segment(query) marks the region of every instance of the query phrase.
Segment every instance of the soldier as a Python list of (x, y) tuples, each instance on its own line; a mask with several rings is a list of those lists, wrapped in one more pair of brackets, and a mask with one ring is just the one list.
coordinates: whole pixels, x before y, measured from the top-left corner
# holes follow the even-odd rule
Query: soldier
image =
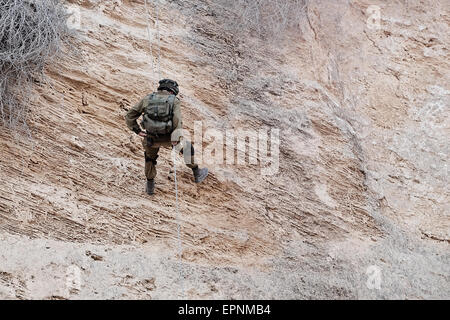
[[(180, 147), (180, 153), (184, 154), (184, 159), (187, 166), (192, 169), (196, 184), (201, 182), (208, 176), (208, 168), (200, 169), (194, 159), (194, 149), (190, 141), (184, 141), (180, 144), (181, 138), (182, 122), (180, 101), (177, 97), (179, 90), (177, 82), (169, 79), (164, 79), (159, 82), (157, 91), (145, 97), (137, 104), (129, 110), (126, 116), (126, 123), (129, 128), (141, 137), (143, 137), (143, 145), (145, 152), (145, 173), (147, 180), (146, 192), (150, 195), (154, 195), (157, 159), (160, 147)], [(143, 119), (141, 124), (145, 131), (138, 125), (137, 120), (143, 114)]]

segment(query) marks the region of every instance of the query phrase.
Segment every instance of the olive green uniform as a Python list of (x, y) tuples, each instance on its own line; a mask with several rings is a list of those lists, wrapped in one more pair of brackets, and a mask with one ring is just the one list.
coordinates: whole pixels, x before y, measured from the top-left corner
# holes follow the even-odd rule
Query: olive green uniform
[[(154, 136), (151, 132), (147, 132), (147, 137), (143, 139), (143, 145), (145, 152), (145, 174), (148, 180), (151, 180), (155, 178), (157, 173), (156, 168), (158, 154), (160, 147), (172, 147), (172, 141), (179, 141), (179, 137), (170, 134)], [(129, 110), (126, 116), (126, 122), (128, 127), (137, 134), (142, 131), (141, 128), (137, 122), (137, 120), (143, 113), (148, 103), (149, 95), (144, 98), (137, 104)], [(183, 141), (181, 144), (180, 153), (184, 154), (185, 163), (189, 168), (194, 169), (199, 166), (194, 161), (194, 150), (190, 141)], [(182, 126), (181, 103), (179, 99), (175, 98), (173, 110), (173, 117), (172, 121), (173, 125), (173, 130), (180, 130), (181, 133)], [(158, 95), (168, 96), (173, 94), (165, 90), (160, 90), (155, 93)], [(184, 150), (190, 150), (190, 152), (184, 152)]]

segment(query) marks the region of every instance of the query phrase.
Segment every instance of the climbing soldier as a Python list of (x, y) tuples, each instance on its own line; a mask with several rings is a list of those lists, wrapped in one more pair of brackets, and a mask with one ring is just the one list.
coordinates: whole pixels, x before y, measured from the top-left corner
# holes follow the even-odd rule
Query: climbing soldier
[[(143, 137), (143, 145), (145, 152), (145, 173), (147, 180), (146, 192), (150, 195), (154, 195), (156, 170), (159, 147), (171, 147), (179, 149), (181, 154), (184, 154), (184, 159), (187, 166), (192, 169), (196, 184), (201, 182), (208, 176), (208, 168), (200, 169), (194, 160), (194, 149), (190, 141), (181, 141), (182, 123), (180, 100), (176, 97), (180, 91), (177, 82), (169, 79), (164, 79), (159, 82), (157, 91), (145, 97), (137, 104), (129, 110), (126, 116), (126, 123), (129, 128), (141, 137)], [(145, 131), (138, 125), (137, 120), (143, 114), (143, 119), (141, 124)]]

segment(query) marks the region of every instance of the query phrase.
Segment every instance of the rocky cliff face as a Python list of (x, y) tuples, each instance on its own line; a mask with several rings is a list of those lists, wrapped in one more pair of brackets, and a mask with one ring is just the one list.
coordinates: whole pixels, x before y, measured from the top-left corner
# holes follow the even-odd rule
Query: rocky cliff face
[[(239, 31), (226, 23), (232, 17), (229, 7), (218, 1), (165, 1), (159, 12), (161, 75), (180, 82), (185, 127), (192, 131), (195, 123), (218, 130), (280, 130), (279, 171), (276, 175), (262, 175), (260, 165), (210, 165), (211, 176), (202, 185), (194, 185), (190, 170), (178, 164), (179, 201), (182, 246), (178, 243), (175, 195), (170, 150), (163, 150), (158, 160), (157, 195), (151, 199), (144, 194), (143, 153), (139, 138), (125, 128), (124, 116), (129, 107), (154, 89), (158, 79), (157, 40), (149, 48), (144, 1), (79, 1), (70, 1), (81, 12), (80, 57), (63, 60), (47, 68), (51, 85), (37, 84), (37, 100), (32, 103), (30, 121), (31, 137), (24, 138), (0, 127), (1, 172), (0, 177), (0, 236), (2, 240), (0, 268), (0, 297), (39, 298), (449, 298), (449, 218), (448, 214), (449, 96), (449, 6), (443, 2), (404, 1), (386, 2), (320, 0), (307, 2), (296, 27), (273, 39)], [(149, 3), (151, 35), (156, 36), (156, 8)], [(75, 287), (67, 285), (67, 278), (74, 273), (80, 280)], [(176, 256), (182, 251), (182, 265)]]

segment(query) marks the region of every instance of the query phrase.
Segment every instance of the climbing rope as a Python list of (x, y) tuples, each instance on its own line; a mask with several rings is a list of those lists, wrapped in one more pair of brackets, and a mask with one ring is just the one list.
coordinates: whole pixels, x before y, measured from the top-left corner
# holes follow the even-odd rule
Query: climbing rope
[[(183, 275), (182, 254), (181, 224), (180, 213), (179, 209), (178, 188), (177, 182), (176, 161), (176, 147), (173, 147), (172, 152), (172, 158), (174, 169), (175, 198), (177, 229), (178, 248), (179, 266), (179, 273), (181, 281), (182, 297), (184, 296), (184, 279)], [(157, 60), (158, 82), (162, 79), (161, 76), (161, 65), (160, 24), (160, 10), (159, 1), (157, 0), (156, 3), (156, 16), (157, 42)], [(144, 1), (147, 20), (147, 30), (150, 52), (152, 64), (152, 72), (154, 72), (154, 64), (151, 33), (150, 24), (150, 14), (148, 10), (147, 0)]]
[(182, 297), (184, 293), (184, 281), (182, 265), (182, 250), (181, 229), (181, 222), (179, 209), (178, 194), (177, 178), (176, 163), (176, 147), (174, 146), (172, 150), (172, 158), (174, 170), (174, 179), (176, 203), (176, 209), (177, 231), (178, 244), (179, 268), (179, 272), (181, 280), (182, 293)]
[[(160, 14), (160, 10), (159, 1), (156, 1), (156, 18), (155, 22), (157, 31), (157, 67), (158, 77), (157, 82), (162, 79), (161, 74), (161, 49), (160, 24), (160, 20), (159, 18)], [(153, 54), (152, 40), (150, 24), (150, 13), (149, 13), (147, 0), (144, 1), (144, 2), (146, 14), (147, 32), (150, 52), (152, 72), (155, 73), (155, 70)]]
[(148, 0), (145, 0), (144, 4), (145, 6), (146, 17), (147, 23), (147, 33), (149, 45), (150, 54), (151, 60), (151, 64), (152, 72), (154, 72), (154, 67), (153, 54), (151, 37), (150, 22), (150, 15), (148, 10), (147, 1)]
[(160, 11), (159, 0), (157, 0), (156, 3), (157, 10), (155, 11), (157, 12), (156, 17), (157, 36), (158, 38), (158, 73), (159, 79), (157, 80), (161, 80), (161, 56), (160, 35), (160, 21), (159, 17), (160, 15)]

